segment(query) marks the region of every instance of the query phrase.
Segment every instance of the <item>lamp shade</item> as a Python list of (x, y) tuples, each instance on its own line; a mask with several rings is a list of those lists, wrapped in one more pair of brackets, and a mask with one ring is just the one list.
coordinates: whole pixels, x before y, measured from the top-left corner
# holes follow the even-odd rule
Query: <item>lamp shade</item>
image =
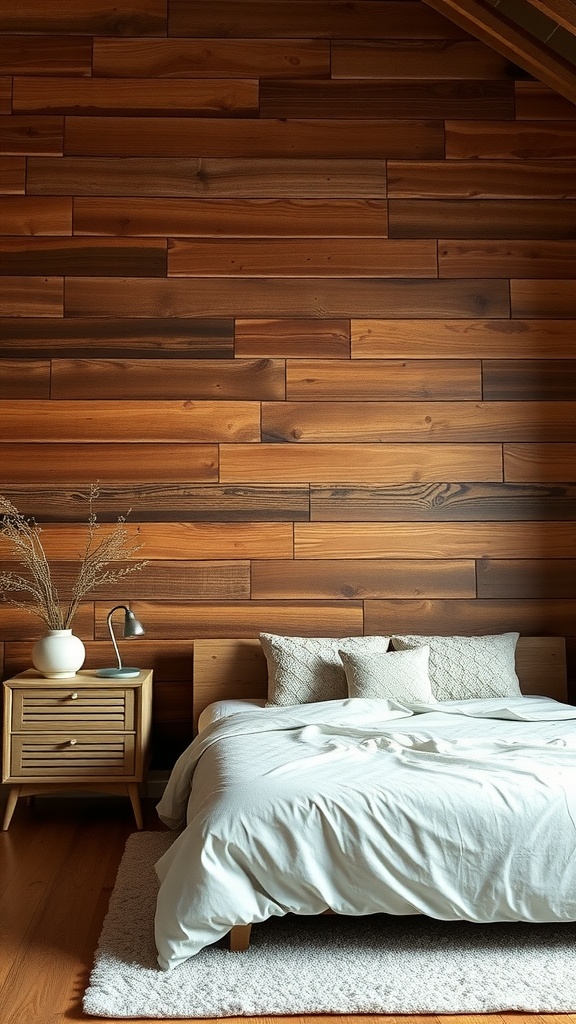
[(123, 639), (132, 639), (146, 634), (144, 628), (131, 610), (126, 605), (117, 605), (109, 612), (107, 618), (107, 624), (118, 662), (117, 667), (104, 668), (97, 670), (97, 676), (108, 678), (132, 678), (140, 674), (140, 668), (123, 666), (112, 624), (112, 617), (115, 611), (124, 610)]

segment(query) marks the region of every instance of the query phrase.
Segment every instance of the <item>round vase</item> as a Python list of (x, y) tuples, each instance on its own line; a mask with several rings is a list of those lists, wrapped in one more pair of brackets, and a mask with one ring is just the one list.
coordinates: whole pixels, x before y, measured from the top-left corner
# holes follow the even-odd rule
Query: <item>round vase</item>
[(64, 629), (60, 630), (51, 630), (34, 644), (32, 651), (32, 662), (35, 668), (44, 676), (48, 678), (66, 678), (74, 676), (84, 663), (85, 657), (85, 647), (81, 640), (73, 634), (71, 629)]

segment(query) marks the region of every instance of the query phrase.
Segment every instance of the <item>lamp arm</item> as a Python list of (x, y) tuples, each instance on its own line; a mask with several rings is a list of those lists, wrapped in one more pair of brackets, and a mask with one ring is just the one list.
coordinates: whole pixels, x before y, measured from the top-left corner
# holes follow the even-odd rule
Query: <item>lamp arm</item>
[(121, 609), (127, 612), (126, 606), (122, 605), (118, 605), (111, 609), (107, 617), (107, 623), (110, 635), (117, 659), (118, 663), (118, 669), (122, 669), (122, 662), (118, 647), (113, 630), (112, 623), (112, 616), (115, 611)]

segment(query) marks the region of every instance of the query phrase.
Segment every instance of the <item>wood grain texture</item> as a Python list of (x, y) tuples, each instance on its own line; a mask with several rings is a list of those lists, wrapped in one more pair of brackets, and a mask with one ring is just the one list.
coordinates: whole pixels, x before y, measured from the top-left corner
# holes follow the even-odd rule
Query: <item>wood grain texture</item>
[[(189, 689), (191, 685), (193, 644), (192, 640), (186, 641), (157, 642), (145, 638), (139, 638), (137, 649), (139, 666), (146, 669), (153, 669), (155, 689), (154, 698), (156, 703), (161, 701), (164, 708), (163, 692), (164, 685), (161, 692), (156, 684), (185, 683)], [(5, 675), (9, 677), (30, 668), (30, 644), (15, 641), (6, 644)], [(94, 670), (102, 666), (110, 657), (109, 636), (107, 640), (85, 642), (86, 654), (85, 668)], [(118, 644), (123, 662), (128, 664), (135, 656), (134, 645), (130, 642), (119, 639)], [(178, 696), (182, 697), (182, 688), (178, 688)], [(176, 690), (174, 686), (173, 697)]]
[(0, 400), (13, 399), (45, 399), (49, 397), (50, 383), (50, 360), (0, 359)]
[[(63, 197), (32, 197), (19, 195), (0, 198), (0, 222), (2, 226), (2, 235), (41, 235), (68, 236), (72, 234), (72, 199)], [(7, 270), (14, 273), (19, 272)]]
[(458, 242), (442, 239), (438, 240), (438, 256), (439, 276), (451, 279), (462, 277), (502, 278), (506, 273), (515, 278), (532, 278), (573, 279), (576, 275), (576, 241), (555, 241), (528, 240), (520, 241), (513, 239), (486, 242), (474, 239)]
[(27, 0), (26, 4), (19, 8), (5, 9), (0, 13), (0, 32), (29, 32), (134, 36), (163, 35), (166, 30), (166, 0), (122, 0), (121, 8), (111, 7), (107, 0)]
[(542, 557), (521, 559), (483, 559), (478, 565), (478, 594), (479, 598), (498, 599), (551, 600), (567, 598), (576, 598), (576, 560), (567, 558), (559, 559)]
[[(166, 240), (158, 238), (137, 239), (63, 238), (56, 237), (24, 239), (20, 238), (0, 238), (0, 273), (27, 275), (99, 276), (108, 277), (131, 275), (135, 276), (166, 277), (167, 250)], [(2, 213), (3, 202), (0, 198), (0, 217)]]
[(559, 117), (563, 119), (576, 118), (576, 105), (539, 81), (516, 81), (515, 86), (516, 110), (516, 118), (520, 120), (526, 119), (531, 120), (539, 119), (554, 120)]
[(12, 111), (12, 79), (8, 76), (0, 76), (0, 115), (9, 115)]
[(452, 79), (475, 80), (506, 79), (509, 62), (494, 50), (475, 40), (439, 39), (395, 40), (387, 39), (362, 39), (334, 40), (331, 47), (331, 71), (333, 79), (393, 79), (397, 81), (405, 79)]
[(234, 356), (234, 325), (232, 319), (200, 318), (107, 319), (105, 326), (100, 318), (62, 318), (48, 321), (33, 316), (20, 319), (0, 318), (0, 354), (5, 356), (19, 354), (34, 358), (47, 355), (83, 358), (89, 352), (93, 358), (112, 356), (119, 358), (188, 357), (192, 358), (227, 359)]
[(3, 33), (0, 37), (0, 73), (15, 75), (53, 75), (64, 74), (68, 76), (83, 76), (92, 74), (92, 41), (88, 38), (65, 35), (27, 35)]
[(568, 120), (511, 122), (454, 120), (446, 122), (446, 159), (477, 159), (522, 160), (527, 159), (572, 160), (576, 159), (576, 124)]
[[(0, 606), (0, 630), (4, 641), (34, 641), (45, 634), (45, 625), (39, 617), (30, 614), (25, 610), (3, 603)], [(74, 633), (82, 639), (94, 639), (94, 605), (90, 602), (80, 604), (74, 619)]]
[(286, 398), (290, 401), (331, 401), (340, 399), (350, 401), (399, 401), (431, 398), (437, 400), (448, 399), (473, 401), (482, 397), (480, 360), (415, 360), (405, 361), (383, 360), (333, 361), (326, 359), (312, 360), (300, 359), (286, 363)]
[(7, 157), (0, 157), (0, 194), (13, 195), (17, 195), (24, 194), (25, 190), (26, 170), (26, 161), (24, 157)]
[(1, 441), (0, 446), (0, 482), (21, 484), (42, 483), (59, 484), (72, 480), (86, 489), (90, 482), (128, 484), (145, 480), (151, 482), (213, 482), (218, 480), (218, 445), (201, 444), (125, 443), (16, 443)]
[(121, 77), (200, 78), (259, 78), (276, 77), (287, 78), (330, 77), (330, 44), (327, 40), (305, 39), (180, 39), (176, 38), (134, 39), (99, 38), (94, 40), (93, 59), (93, 75), (98, 76)]
[[(573, 239), (576, 232), (576, 202), (572, 200), (542, 200), (538, 199), (482, 200), (407, 200), (399, 199), (389, 201), (389, 234), (391, 238), (419, 238), (428, 237), (444, 239), (456, 238), (463, 239)], [(509, 276), (514, 276), (512, 257)], [(506, 276), (500, 266), (498, 276)]]
[(251, 591), (253, 599), (271, 599), (278, 600), (296, 598), (307, 600), (321, 598), (340, 599), (439, 597), (476, 597), (475, 564), (473, 560), (411, 559), (356, 559), (318, 558), (311, 562), (285, 561), (267, 562), (255, 560), (251, 565)]
[(569, 636), (576, 613), (576, 601), (567, 599), (543, 600), (530, 599), (502, 600), (477, 598), (473, 600), (370, 600), (365, 603), (364, 629), (366, 634), (388, 632), (400, 634), (418, 632), (425, 635), (476, 635), (517, 631), (527, 635), (546, 635)]
[(576, 460), (576, 444), (551, 443), (513, 444), (503, 444), (504, 477), (507, 481), (524, 483), (533, 481), (550, 483), (568, 481), (573, 479)]
[(320, 356), (327, 359), (335, 358), (346, 359), (350, 358), (350, 321), (346, 319), (335, 320), (303, 319), (286, 318), (278, 320), (257, 319), (245, 320), (237, 318), (235, 322), (235, 353), (237, 357), (246, 356), (301, 358)]
[(557, 318), (576, 318), (576, 282), (572, 280), (556, 280), (520, 279), (510, 281), (511, 317), (516, 318), (532, 317)]
[(351, 349), (353, 358), (362, 359), (386, 358), (416, 359), (421, 358), (446, 359), (461, 358), (506, 359), (525, 358), (570, 359), (574, 353), (574, 321), (561, 319), (513, 320), (498, 319), (490, 320), (351, 320)]
[(64, 121), (63, 117), (57, 116), (31, 116), (1, 115), (0, 120), (0, 154), (7, 155), (19, 155), (58, 156), (63, 154), (63, 143)]
[(37, 277), (8, 276), (0, 278), (0, 317), (61, 317), (63, 313), (63, 279), (59, 277)]
[(576, 397), (576, 360), (513, 360), (497, 359), (484, 361), (482, 365), (483, 395), (485, 400), (506, 401), (573, 401)]
[[(572, 199), (576, 197), (576, 161), (500, 160), (481, 160), (387, 161), (388, 193), (390, 199), (467, 199), (472, 200), (491, 199)], [(480, 203), (474, 203), (474, 211), (480, 211)], [(489, 204), (488, 209), (493, 210), (493, 206)], [(392, 208), (398, 209), (396, 202)]]

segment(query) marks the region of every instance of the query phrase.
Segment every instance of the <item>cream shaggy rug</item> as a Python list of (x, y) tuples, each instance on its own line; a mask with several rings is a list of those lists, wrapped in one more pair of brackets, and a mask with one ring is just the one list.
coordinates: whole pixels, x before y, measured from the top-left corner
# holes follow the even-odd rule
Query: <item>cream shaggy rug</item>
[(436, 922), (421, 917), (397, 918), (380, 915), (359, 919), (326, 916), (276, 919), (254, 927), (249, 951), (231, 954), (223, 943), (208, 948), (170, 973), (156, 967), (153, 923), (157, 885), (153, 865), (176, 836), (165, 832), (132, 834), (122, 860), (83, 1004), (88, 1014), (110, 1017), (180, 1018), (329, 1013), (386, 1013), (477, 1013), (510, 1010), (541, 1012), (576, 1012), (576, 925), (477, 924)]

